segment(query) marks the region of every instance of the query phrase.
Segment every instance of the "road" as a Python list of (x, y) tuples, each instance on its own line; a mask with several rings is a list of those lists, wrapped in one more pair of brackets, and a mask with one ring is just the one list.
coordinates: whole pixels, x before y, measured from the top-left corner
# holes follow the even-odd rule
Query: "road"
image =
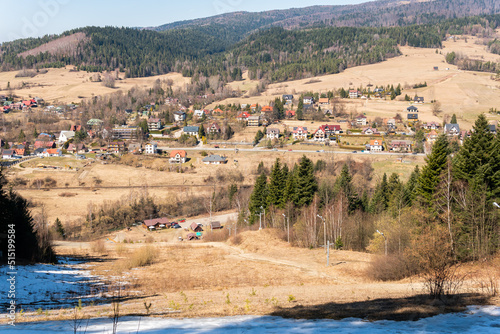
[(223, 152), (235, 152), (235, 148), (237, 148), (239, 152), (248, 152), (269, 153), (284, 154), (289, 152), (294, 153), (303, 153), (342, 154), (372, 155), (393, 156), (426, 156), (426, 154), (422, 153), (415, 154), (411, 153), (383, 152), (371, 152), (367, 151), (363, 152), (357, 150), (355, 154), (354, 151), (338, 150), (328, 150), (323, 149), (317, 150), (304, 150), (282, 149), (276, 149), (270, 150), (265, 148), (259, 147), (255, 147), (251, 149), (245, 148), (238, 148), (236, 144), (234, 148), (218, 148), (202, 147), (204, 148), (196, 147), (181, 147), (177, 148), (165, 147), (157, 147), (164, 151), (175, 150), (196, 151), (200, 151)]

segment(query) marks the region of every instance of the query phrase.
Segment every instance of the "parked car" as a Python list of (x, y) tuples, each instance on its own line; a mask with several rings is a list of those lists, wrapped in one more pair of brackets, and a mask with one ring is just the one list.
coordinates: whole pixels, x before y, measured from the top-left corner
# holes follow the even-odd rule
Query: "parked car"
[(173, 227), (173, 228), (178, 229), (178, 228), (182, 228), (179, 224), (175, 224)]
[(218, 149), (219, 147), (219, 145), (216, 145), (213, 147)]
[(352, 151), (352, 153), (357, 153), (357, 151)]
[(178, 220), (179, 223), (183, 223), (186, 222), (186, 219), (182, 218)]

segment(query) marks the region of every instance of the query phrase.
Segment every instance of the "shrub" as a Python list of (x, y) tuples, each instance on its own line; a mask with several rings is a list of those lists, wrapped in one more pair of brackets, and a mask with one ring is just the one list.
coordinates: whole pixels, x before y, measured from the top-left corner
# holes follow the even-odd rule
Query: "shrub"
[(101, 239), (94, 242), (91, 247), (92, 252), (98, 254), (102, 254), (106, 253), (106, 249), (105, 242)]
[(367, 269), (366, 273), (365, 273), (368, 278), (379, 281), (393, 281), (400, 280), (406, 277), (408, 277), (417, 273), (418, 269), (415, 264), (412, 264), (410, 260), (403, 255), (392, 255), (388, 256), (379, 256), (372, 261)]
[(140, 248), (134, 251), (131, 257), (125, 261), (125, 268), (129, 269), (146, 266), (153, 264), (156, 257), (156, 248), (147, 244), (146, 246)]

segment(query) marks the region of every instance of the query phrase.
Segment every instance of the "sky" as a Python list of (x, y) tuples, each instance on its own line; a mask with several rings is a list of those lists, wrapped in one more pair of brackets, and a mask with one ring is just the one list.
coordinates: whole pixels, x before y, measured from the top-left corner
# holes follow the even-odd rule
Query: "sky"
[(340, 5), (361, 3), (369, 0), (225, 0), (141, 0), (137, 1), (125, 0), (1, 0), (3, 14), (0, 23), (0, 43), (22, 38), (39, 37), (48, 34), (58, 34), (71, 29), (87, 26), (107, 26), (146, 27), (157, 26), (172, 22), (207, 17), (229, 12), (240, 11), (258, 12), (275, 9), (299, 8), (316, 5)]

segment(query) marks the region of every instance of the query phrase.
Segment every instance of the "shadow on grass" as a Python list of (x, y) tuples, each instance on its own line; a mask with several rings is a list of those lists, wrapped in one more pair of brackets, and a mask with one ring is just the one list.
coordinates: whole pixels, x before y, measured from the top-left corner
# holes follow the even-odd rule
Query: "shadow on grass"
[(388, 298), (357, 302), (341, 303), (330, 303), (306, 306), (298, 305), (288, 308), (280, 308), (269, 315), (286, 318), (301, 319), (331, 319), (338, 320), (346, 318), (360, 318), (372, 321), (381, 320), (408, 321), (414, 321), (424, 318), (446, 313), (463, 312), (468, 305), (487, 305), (490, 299), (486, 296), (478, 294), (454, 294), (456, 295), (444, 296), (439, 299), (433, 299), (427, 295), (420, 295), (404, 298)]

